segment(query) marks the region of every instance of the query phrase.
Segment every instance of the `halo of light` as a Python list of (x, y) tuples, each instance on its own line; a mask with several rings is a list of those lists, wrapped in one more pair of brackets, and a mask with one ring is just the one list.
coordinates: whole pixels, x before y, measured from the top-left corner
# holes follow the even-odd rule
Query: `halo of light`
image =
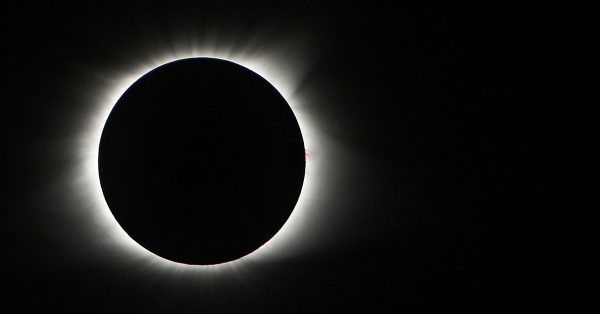
[[(143, 262), (156, 270), (182, 272), (195, 272), (212, 274), (224, 271), (239, 272), (247, 263), (267, 260), (287, 250), (292, 250), (291, 242), (305, 229), (314, 210), (314, 203), (321, 185), (318, 174), (322, 174), (322, 165), (321, 158), (324, 154), (324, 146), (319, 143), (319, 133), (309, 112), (302, 106), (305, 101), (296, 90), (298, 83), (294, 81), (293, 70), (286, 68), (285, 63), (280, 63), (263, 55), (237, 54), (226, 51), (190, 49), (184, 51), (171, 52), (158, 55), (111, 78), (107, 88), (96, 92), (92, 99), (94, 111), (80, 133), (76, 150), (78, 164), (73, 187), (80, 197), (87, 200), (93, 225), (98, 228), (105, 236), (101, 241), (129, 257)], [(101, 135), (106, 121), (112, 109), (118, 100), (129, 87), (142, 76), (161, 65), (181, 59), (207, 57), (227, 60), (243, 66), (260, 75), (276, 88), (287, 101), (298, 121), (303, 137), (306, 151), (310, 154), (310, 161), (307, 160), (303, 187), (296, 206), (287, 221), (271, 239), (258, 249), (236, 260), (214, 265), (188, 265), (175, 262), (160, 257), (145, 249), (131, 238), (118, 223), (112, 214), (105, 200), (100, 184), (98, 169), (98, 154)]]

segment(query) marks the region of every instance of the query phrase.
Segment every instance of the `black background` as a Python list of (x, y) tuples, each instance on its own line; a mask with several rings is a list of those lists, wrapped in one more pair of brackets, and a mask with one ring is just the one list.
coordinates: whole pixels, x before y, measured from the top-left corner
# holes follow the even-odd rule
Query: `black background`
[[(354, 310), (361, 312), (425, 312), (515, 310), (542, 312), (547, 308), (573, 310), (594, 294), (592, 287), (595, 218), (592, 213), (593, 103), (589, 98), (593, 84), (591, 10), (555, 1), (540, 5), (511, 2), (483, 5), (412, 1), (386, 5), (354, 2), (334, 4), (309, 3), (266, 5), (253, 3), (147, 2), (136, 4), (2, 4), (2, 32), (2, 225), (1, 234), (3, 299), (12, 312), (267, 312), (330, 312)], [(60, 201), (69, 193), (61, 183), (74, 179), (64, 172), (74, 160), (69, 140), (89, 107), (75, 96), (92, 87), (73, 79), (83, 72), (111, 68), (142, 53), (146, 43), (163, 42), (168, 45), (172, 37), (193, 28), (218, 29), (242, 39), (256, 32), (271, 42), (309, 42), (310, 66), (299, 86), (312, 94), (308, 105), (319, 128), (337, 147), (335, 177), (323, 191), (332, 198), (319, 204), (320, 222), (311, 230), (302, 253), (250, 266), (241, 279), (194, 283), (188, 278), (161, 274), (104, 256), (93, 240), (103, 235), (90, 234), (77, 225), (89, 217), (74, 215), (74, 206)]]

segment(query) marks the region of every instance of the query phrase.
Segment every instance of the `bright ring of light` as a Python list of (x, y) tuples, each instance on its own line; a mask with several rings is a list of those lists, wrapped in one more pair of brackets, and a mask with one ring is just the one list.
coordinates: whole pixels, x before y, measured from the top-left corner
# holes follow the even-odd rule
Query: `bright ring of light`
[[(174, 269), (181, 271), (221, 271), (225, 269), (238, 269), (247, 261), (260, 261), (276, 255), (290, 248), (294, 238), (305, 228), (310, 211), (315, 210), (311, 206), (319, 188), (319, 181), (316, 175), (319, 171), (321, 148), (317, 142), (318, 137), (311, 121), (309, 114), (302, 110), (302, 99), (296, 91), (289, 73), (282, 73), (283, 66), (274, 65), (272, 60), (266, 60), (264, 56), (258, 57), (238, 56), (230, 54), (208, 53), (193, 51), (188, 54), (184, 53), (166, 56), (143, 65), (111, 81), (111, 85), (96, 102), (96, 111), (82, 133), (77, 150), (80, 162), (77, 179), (75, 183), (78, 193), (92, 202), (89, 209), (96, 225), (104, 235), (103, 243), (137, 260), (141, 260), (154, 267)], [(294, 112), (303, 135), (305, 147), (312, 157), (307, 161), (303, 188), (295, 208), (288, 220), (275, 236), (257, 250), (239, 259), (216, 265), (202, 266), (181, 264), (167, 260), (148, 251), (126, 234), (113, 216), (105, 201), (100, 185), (98, 169), (98, 154), (100, 140), (104, 125), (113, 107), (124, 92), (143, 75), (161, 65), (178, 60), (197, 57), (207, 57), (223, 59), (237, 63), (257, 73), (271, 83), (284, 97)]]

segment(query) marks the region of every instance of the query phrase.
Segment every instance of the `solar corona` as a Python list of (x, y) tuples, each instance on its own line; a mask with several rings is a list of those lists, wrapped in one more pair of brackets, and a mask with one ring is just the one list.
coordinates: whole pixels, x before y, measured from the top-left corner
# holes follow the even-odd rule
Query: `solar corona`
[[(96, 244), (116, 258), (143, 263), (149, 269), (200, 274), (236, 274), (249, 262), (258, 262), (290, 254), (303, 245), (302, 236), (314, 219), (323, 181), (323, 161), (327, 150), (311, 115), (304, 107), (307, 99), (297, 88), (299, 83), (294, 79), (302, 69), (273, 54), (264, 53), (259, 56), (215, 49), (183, 49), (175, 53), (157, 53), (151, 58), (107, 75), (103, 85), (87, 95), (94, 105), (81, 128), (75, 153), (78, 158), (73, 176), (72, 198), (86, 214), (84, 224), (102, 236)], [(156, 73), (175, 65), (184, 65), (190, 63), (212, 63), (221, 69), (212, 69), (213, 74), (227, 68), (237, 74), (239, 78), (217, 79), (210, 75), (202, 78), (207, 85), (198, 84), (186, 90), (198, 93), (193, 103), (180, 99), (153, 106), (160, 109), (151, 119), (142, 101), (138, 104), (137, 117), (123, 118), (119, 127), (111, 131), (116, 113), (134, 91)], [(212, 212), (206, 219), (190, 219), (189, 212), (169, 221), (164, 215), (176, 216), (170, 209), (177, 208), (177, 200), (165, 202), (169, 195), (176, 195), (177, 191), (166, 191), (164, 178), (177, 178), (188, 194), (179, 194), (181, 200), (195, 198), (196, 210)], [(120, 179), (107, 173), (119, 173), (119, 167), (142, 174), (138, 179), (154, 189), (136, 191), (138, 196), (146, 194), (145, 204), (162, 208), (163, 215), (133, 214), (136, 205), (136, 197), (118, 196), (119, 191), (135, 191), (136, 182), (125, 182), (136, 177), (122, 173)], [(171, 158), (171, 175), (163, 173), (154, 175), (154, 183), (147, 181), (153, 168), (136, 167), (138, 161), (148, 165), (151, 159), (160, 160), (159, 156)], [(160, 145), (143, 147), (143, 124), (158, 127), (151, 132), (163, 135)], [(124, 158), (119, 166), (110, 171), (110, 153), (119, 149), (139, 158)], [(155, 234), (135, 225), (135, 216), (154, 222)], [(229, 217), (229, 231), (237, 230), (238, 234), (214, 227), (218, 215)], [(236, 92), (224, 92), (215, 97), (217, 89), (206, 87), (210, 84), (238, 88)], [(194, 239), (189, 239), (184, 232), (186, 224), (197, 229)], [(160, 89), (143, 87), (156, 95), (146, 98), (150, 102), (157, 102)], [(260, 86), (256, 95), (248, 97), (251, 84)], [(276, 200), (264, 206), (265, 193), (273, 195)], [(210, 178), (221, 178), (221, 182), (203, 182), (211, 171)], [(217, 106), (223, 97), (228, 98), (229, 106)], [(108, 134), (113, 134), (113, 139), (130, 136), (127, 141), (110, 140)], [(221, 192), (229, 191), (219, 197), (214, 192), (218, 183)], [(160, 130), (168, 125), (178, 125), (180, 129)], [(232, 143), (244, 136), (242, 148)], [(202, 101), (202, 97), (212, 93), (213, 101)], [(179, 124), (172, 120), (176, 116), (188, 122)], [(229, 166), (214, 168), (214, 161)], [(176, 162), (171, 154), (179, 154), (182, 159)], [(233, 193), (234, 185), (238, 192), (246, 187), (246, 193)], [(181, 213), (195, 209), (179, 207)], [(180, 90), (168, 97), (181, 97)], [(236, 211), (245, 215), (235, 217), (230, 214)], [(258, 186), (260, 182), (270, 182), (270, 186)], [(201, 112), (212, 105), (211, 113)], [(119, 128), (123, 130), (129, 126), (128, 132), (116, 132)], [(209, 129), (206, 122), (219, 127)], [(211, 72), (195, 71), (200, 76)], [(146, 122), (139, 121), (140, 116), (148, 118)], [(230, 147), (218, 141), (230, 141)], [(128, 184), (128, 188), (119, 190), (119, 186)], [(169, 237), (186, 241), (168, 241)], [(254, 174), (242, 173), (252, 168)], [(210, 227), (221, 232), (207, 232)], [(262, 236), (256, 236), (257, 230), (262, 230)], [(237, 182), (224, 182), (226, 177)], [(162, 202), (152, 202), (158, 198), (163, 197)], [(166, 223), (156, 228), (158, 221)], [(293, 179), (283, 177), (292, 173)], [(213, 188), (212, 192), (199, 186)], [(228, 121), (225, 127), (218, 122)], [(275, 136), (269, 140), (264, 135)], [(269, 181), (267, 174), (273, 175)]]

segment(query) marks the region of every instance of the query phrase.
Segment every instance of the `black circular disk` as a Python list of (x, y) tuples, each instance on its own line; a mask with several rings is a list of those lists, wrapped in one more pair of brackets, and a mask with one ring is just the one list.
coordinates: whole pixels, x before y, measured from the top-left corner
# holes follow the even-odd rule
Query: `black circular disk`
[(303, 183), (305, 166), (303, 138), (297, 121), (287, 102), (273, 86), (257, 74), (235, 63), (215, 58), (189, 58), (162, 65), (146, 74), (132, 85), (117, 102), (106, 123), (101, 137), (99, 155), (99, 171), (101, 186), (109, 208), (123, 229), (137, 242), (150, 251), (166, 259), (187, 264), (216, 264), (237, 259), (257, 249), (275, 235), (289, 217), (298, 199)]

